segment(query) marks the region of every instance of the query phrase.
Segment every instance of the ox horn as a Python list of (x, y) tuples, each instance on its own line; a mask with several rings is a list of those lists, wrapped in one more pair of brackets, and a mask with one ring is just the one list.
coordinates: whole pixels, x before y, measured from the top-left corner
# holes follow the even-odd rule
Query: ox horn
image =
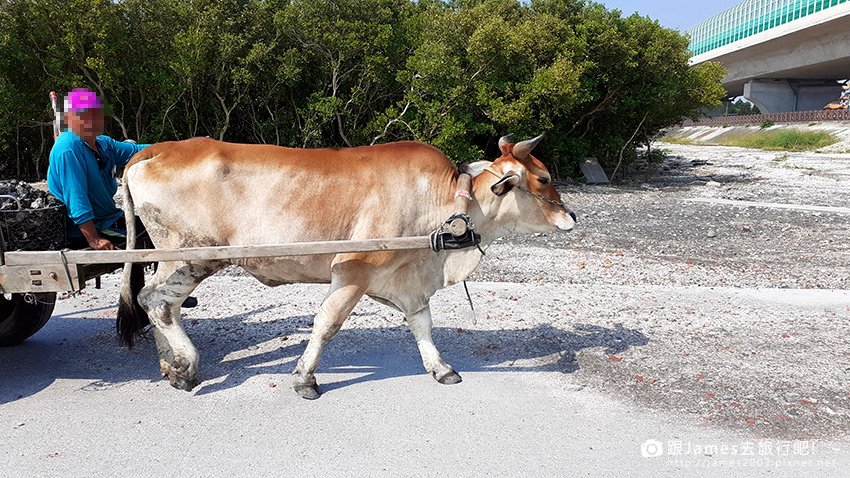
[(508, 134), (508, 135), (503, 136), (499, 139), (498, 144), (500, 150), (503, 154), (507, 153), (507, 146), (512, 143), (513, 139), (513, 135), (512, 134)]
[(514, 147), (512, 152), (515, 158), (522, 160), (527, 159), (530, 155), (531, 151), (540, 143), (544, 135), (540, 135), (531, 139), (517, 143)]

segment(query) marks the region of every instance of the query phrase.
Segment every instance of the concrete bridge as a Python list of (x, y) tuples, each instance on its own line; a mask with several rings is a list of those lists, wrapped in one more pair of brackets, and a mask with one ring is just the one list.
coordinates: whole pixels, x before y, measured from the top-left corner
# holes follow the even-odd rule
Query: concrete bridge
[(850, 0), (745, 0), (737, 5), (687, 30), (691, 38), (692, 65), (707, 61), (718, 61), (728, 69), (723, 82), (731, 96), (743, 96), (756, 105), (764, 113), (819, 110), (826, 104), (840, 96), (842, 90), (838, 80), (850, 79)]

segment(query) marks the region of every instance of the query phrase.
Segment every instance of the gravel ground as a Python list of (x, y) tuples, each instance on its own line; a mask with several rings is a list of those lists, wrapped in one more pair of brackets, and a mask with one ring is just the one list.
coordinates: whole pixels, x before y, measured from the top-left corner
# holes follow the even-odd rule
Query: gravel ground
[(841, 207), (850, 207), (850, 155), (825, 155), (809, 153), (776, 153), (725, 147), (661, 145), (671, 155), (658, 174), (646, 176), (645, 181), (615, 187), (565, 184), (562, 189), (568, 202), (579, 215), (579, 224), (571, 236), (539, 235), (497, 244), (474, 278), (481, 280), (535, 281), (544, 276), (549, 281), (619, 285), (685, 285), (763, 288), (807, 288), (850, 289), (850, 242), (848, 238), (849, 215), (756, 208), (746, 208), (686, 202), (689, 198), (710, 198)]

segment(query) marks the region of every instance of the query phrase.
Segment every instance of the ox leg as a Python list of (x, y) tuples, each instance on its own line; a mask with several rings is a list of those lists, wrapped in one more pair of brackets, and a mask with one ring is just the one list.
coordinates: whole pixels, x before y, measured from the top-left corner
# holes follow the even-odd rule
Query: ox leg
[(417, 312), (405, 315), (415, 339), (420, 352), (424, 367), (440, 384), (455, 384), (461, 382), (461, 376), (454, 371), (452, 367), (443, 360), (432, 339), (432, 319), (430, 305)]
[[(171, 367), (170, 365), (174, 360), (174, 355), (169, 344), (167, 339), (158, 327), (152, 326), (150, 329), (155, 339), (160, 365), (160, 371), (163, 377), (167, 377)], [(140, 292), (138, 300), (143, 309), (148, 310), (145, 301), (149, 294), (163, 283), (168, 276), (164, 274), (170, 275), (174, 269), (164, 270), (167, 266), (166, 264), (159, 264), (154, 275)]]
[(170, 364), (174, 362), (174, 354), (167, 340), (162, 332), (155, 326), (151, 328), (151, 330), (154, 336), (157, 348), (160, 366), (160, 372), (163, 377), (168, 377), (171, 366)]
[(315, 378), (315, 374), (323, 348), (336, 334), (366, 290), (362, 286), (355, 284), (343, 284), (335, 277), (332, 282), (330, 291), (321, 305), (315, 317), (313, 329), (307, 347), (300, 358), (293, 372), (293, 387), (300, 396), (307, 399), (315, 399), (319, 397), (318, 386)]
[(185, 264), (161, 265), (152, 282), (139, 292), (139, 302), (148, 314), (153, 327), (159, 355), (160, 367), (163, 376), (168, 376), (171, 385), (176, 388), (189, 391), (197, 384), (197, 376), (199, 361), (198, 353), (182, 326), (181, 313), (181, 305), (203, 279), (209, 276), (215, 269), (207, 265)]

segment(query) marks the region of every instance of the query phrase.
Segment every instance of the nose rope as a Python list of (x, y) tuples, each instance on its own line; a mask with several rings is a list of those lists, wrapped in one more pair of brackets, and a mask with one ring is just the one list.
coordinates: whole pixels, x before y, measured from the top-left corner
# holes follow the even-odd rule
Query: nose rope
[[(473, 325), (477, 325), (477, 315), (476, 315), (473, 302), (467, 285), (467, 281), (463, 281), (464, 288), (471, 310), (471, 316)], [(483, 250), (482, 253), (483, 255)]]

